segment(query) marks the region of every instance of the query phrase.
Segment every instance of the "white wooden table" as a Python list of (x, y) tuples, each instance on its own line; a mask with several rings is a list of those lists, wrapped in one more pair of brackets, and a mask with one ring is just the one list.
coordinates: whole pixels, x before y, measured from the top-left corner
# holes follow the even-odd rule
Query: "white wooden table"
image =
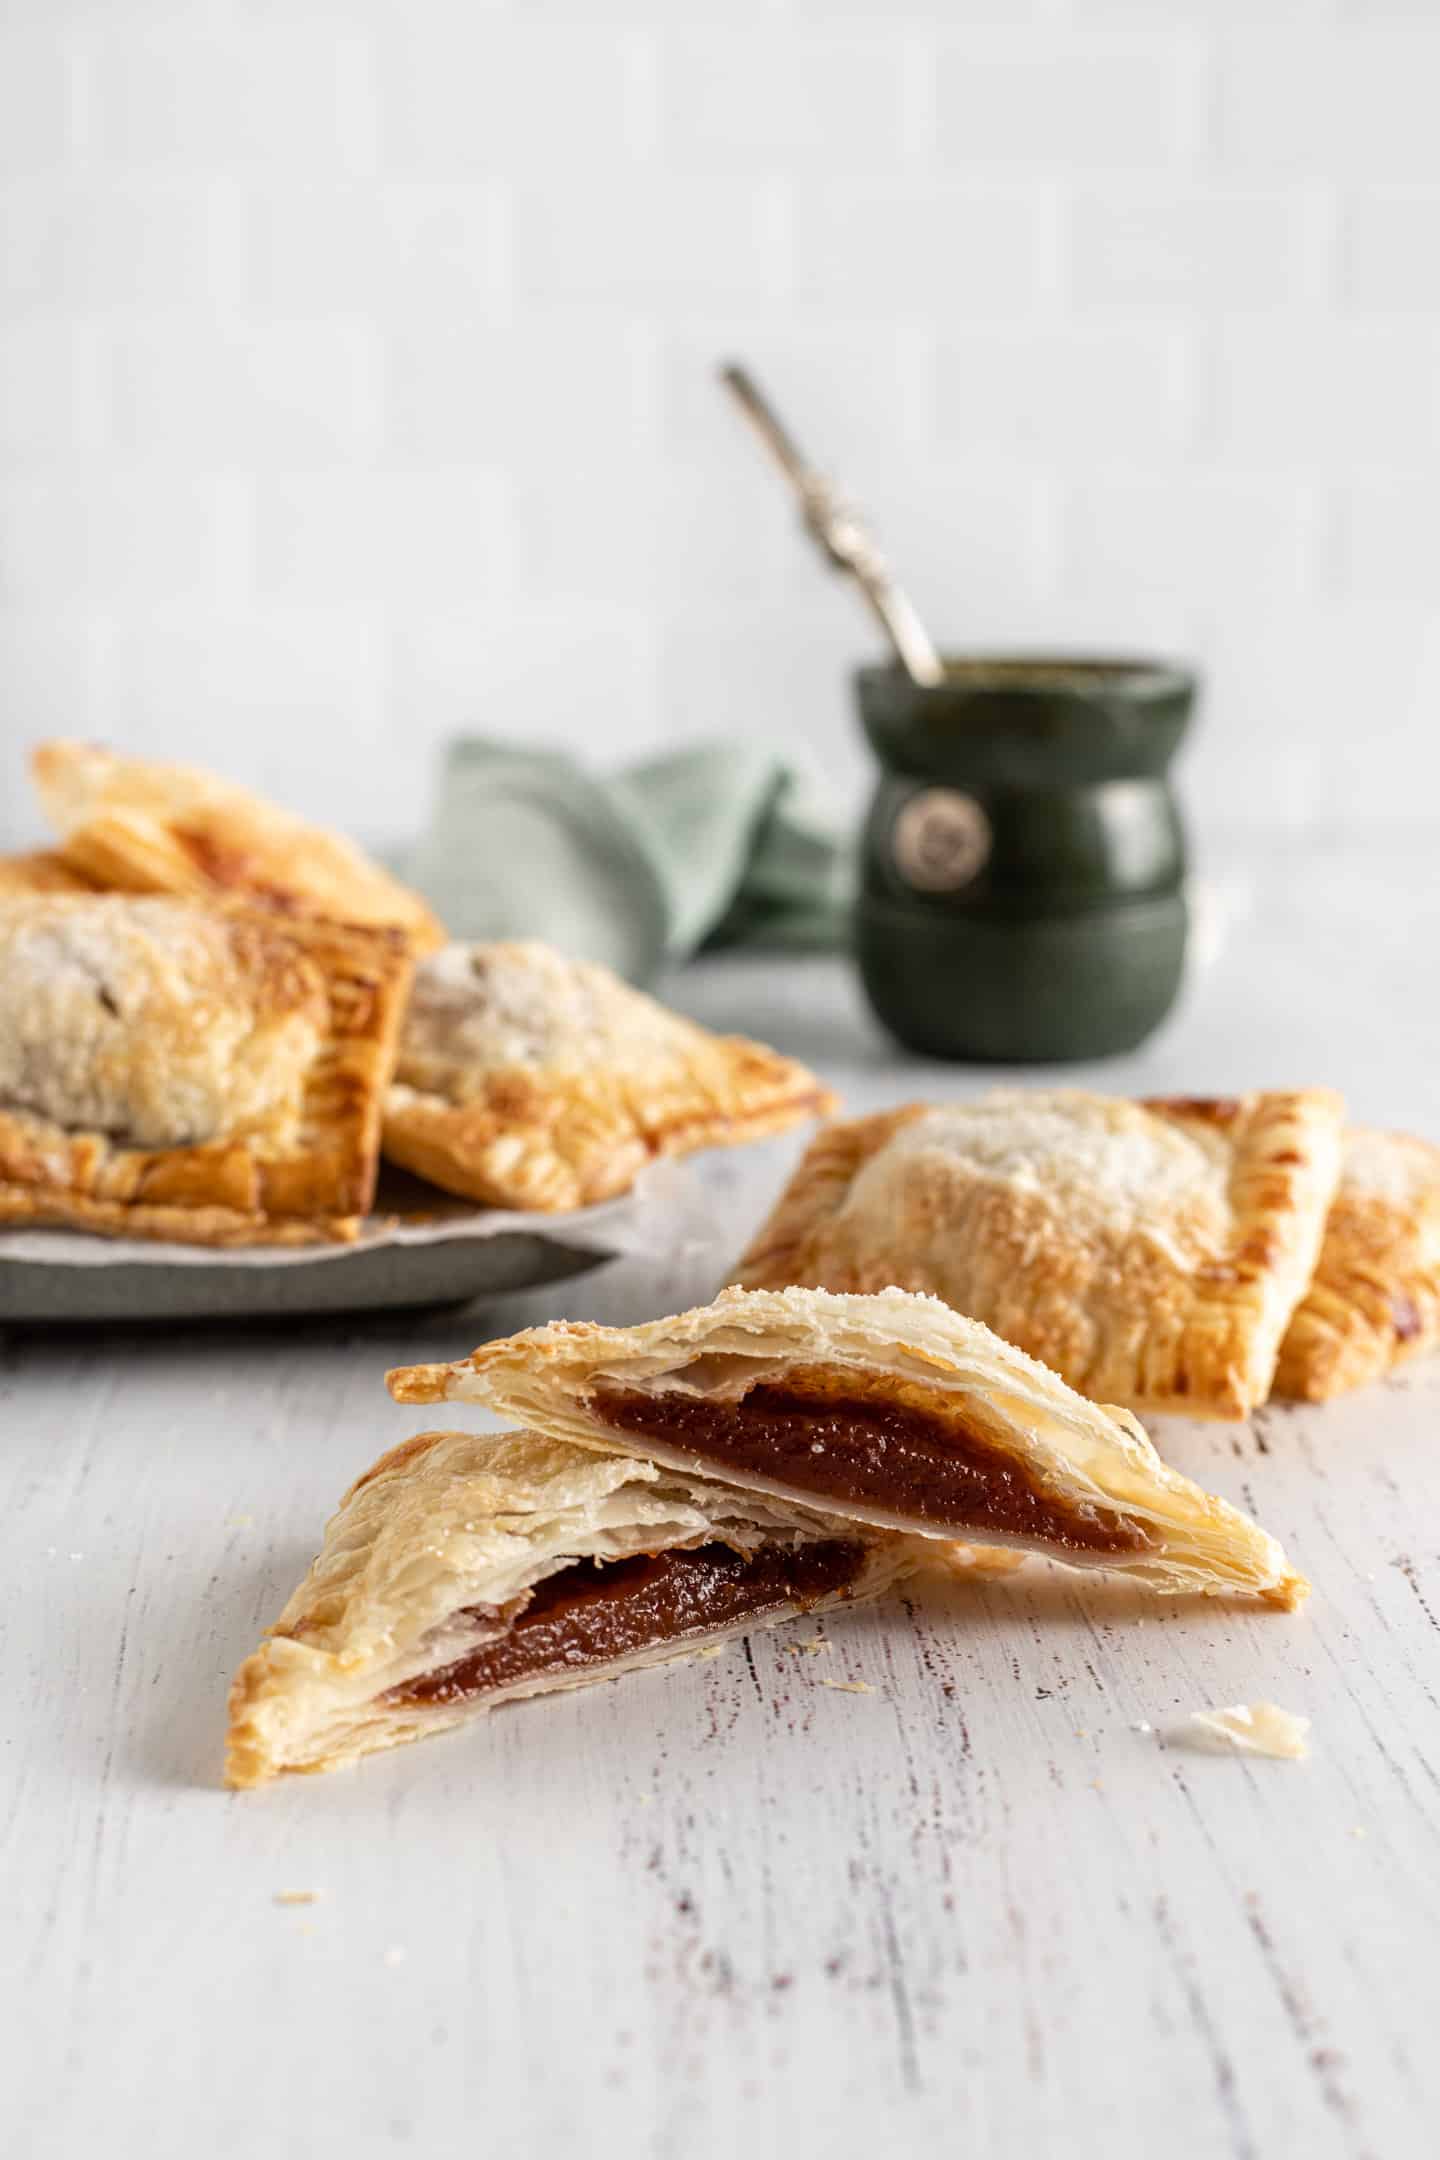
[[(1166, 1603), (1043, 1568), (916, 1607), (830, 1619), (817, 1656), (764, 1632), (715, 1659), (520, 1708), (340, 1777), (227, 1796), (217, 1783), (226, 1679), (291, 1589), (348, 1478), (415, 1423), (384, 1395), (382, 1369), (556, 1313), (634, 1319), (704, 1296), (796, 1150), (790, 1141), (705, 1164), (716, 1195), (715, 1243), (658, 1272), (625, 1264), (485, 1311), (266, 1330), (11, 1337), (0, 1354), (4, 1570), (4, 2136), (10, 2160), (119, 2156), (655, 2156), (964, 2152), (1005, 2156), (1432, 2155), (1440, 2145), (1440, 1360), (1330, 1410), (1268, 1410), (1238, 1428), (1169, 1424), (1156, 1437), (1188, 1472), (1257, 1513), (1316, 1582), (1301, 1618)], [(1432, 991), (1440, 911), (1420, 855), (1318, 848), (1225, 885), (1225, 945), (1163, 1037), (1103, 1084), (1196, 1092), (1325, 1078), (1348, 1090), (1356, 1115), (1440, 1133), (1440, 1023)], [(965, 1094), (994, 1076), (902, 1062), (869, 1027), (839, 963), (722, 961), (689, 973), (675, 995), (704, 1017), (775, 1038), (819, 1063), (858, 1108), (918, 1093)], [(1213, 1759), (1169, 1743), (1165, 1730), (1193, 1707), (1265, 1697), (1314, 1718), (1308, 1764)]]

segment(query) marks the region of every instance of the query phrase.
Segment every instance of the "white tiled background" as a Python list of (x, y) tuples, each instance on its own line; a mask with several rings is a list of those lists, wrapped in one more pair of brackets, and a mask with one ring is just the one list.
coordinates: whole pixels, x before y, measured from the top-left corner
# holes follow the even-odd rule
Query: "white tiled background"
[(661, 0), (191, 0), (6, 0), (0, 18), (0, 838), (27, 830), (22, 745), (61, 729), (217, 763), (373, 836), (400, 835), (422, 816), (433, 747), (461, 726), (580, 743), (598, 759), (716, 729), (799, 743), (851, 794), (861, 781), (843, 675), (871, 642), (859, 606), (825, 576), (711, 376), (718, 356), (748, 356), (813, 448), (865, 501), (929, 620), (950, 643), (1146, 645), (1198, 655), (1212, 686), (1187, 778), (1202, 815), (1335, 827), (1431, 819), (1440, 760), (1440, 0)]

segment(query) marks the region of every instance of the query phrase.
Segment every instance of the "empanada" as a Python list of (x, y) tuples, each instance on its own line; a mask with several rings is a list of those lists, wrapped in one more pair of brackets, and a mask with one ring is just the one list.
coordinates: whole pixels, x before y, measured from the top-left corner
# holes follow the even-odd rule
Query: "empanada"
[(0, 897), (0, 1225), (47, 1225), (204, 1244), (287, 1243), (353, 1235), (374, 1195), (382, 1092), (390, 1070), (412, 959), (401, 935), (294, 919), (238, 903), (95, 894)]
[(40, 745), (32, 754), (32, 774), (45, 811), (60, 836), (64, 860), (101, 888), (140, 892), (241, 895), (301, 915), (403, 931), (419, 952), (443, 943), (444, 931), (422, 898), (399, 882), (346, 837), (329, 828), (310, 824), (248, 790), (202, 769), (126, 756), (75, 741), (57, 740)]
[(1340, 1185), (1333, 1200), (1313, 1281), (1295, 1312), (1282, 1346), (1273, 1389), (1276, 1395), (1320, 1401), (1379, 1377), (1394, 1365), (1440, 1342), (1440, 1149), (1410, 1136), (1359, 1128), (1346, 1132)]
[(811, 1509), (521, 1431), (502, 1435), (431, 1432), (408, 1441), (384, 1457), (351, 1488), (327, 1530), (322, 1551), (266, 1642), (242, 1665), (232, 1689), (226, 1775), (234, 1786), (254, 1786), (284, 1771), (330, 1769), (365, 1753), (440, 1732), (511, 1698), (580, 1685), (678, 1656), (786, 1617), (876, 1595), (925, 1559), (920, 1542), (859, 1525), (840, 1525)]
[(1074, 1565), (1114, 1569), (1168, 1591), (1253, 1592), (1280, 1606), (1295, 1605), (1306, 1589), (1271, 1536), (1162, 1462), (1133, 1417), (1089, 1402), (1044, 1367), (936, 1299), (894, 1290), (862, 1297), (793, 1289), (779, 1292), (726, 1291), (711, 1306), (625, 1330), (563, 1321), (485, 1345), (457, 1363), (402, 1368), (388, 1376), (392, 1393), (403, 1402), (476, 1401), (541, 1432), (593, 1448), (628, 1450), (684, 1474), (711, 1476), (845, 1519), (940, 1538), (1022, 1547)]
[(571, 960), (542, 943), (522, 941), (448, 946), (419, 965), (385, 1114), (384, 1151), (391, 1160), (447, 1189), (488, 1205), (541, 1210), (572, 1209), (622, 1193), (650, 1158), (755, 1139), (835, 1108), (834, 1099), (805, 1067), (743, 1037), (718, 1037), (622, 982), (602, 966)]
[(1338, 1173), (1343, 1105), (1328, 1089), (1253, 1094), (1230, 1100), (1170, 1099), (1136, 1102), (1075, 1091), (997, 1091), (971, 1102), (905, 1108), (830, 1127), (818, 1137), (736, 1271), (744, 1287), (812, 1286), (867, 1292), (892, 1284), (937, 1295), (1047, 1364), (1088, 1396), (1142, 1410), (1238, 1418), (1268, 1396), (1281, 1338), (1313, 1270)]

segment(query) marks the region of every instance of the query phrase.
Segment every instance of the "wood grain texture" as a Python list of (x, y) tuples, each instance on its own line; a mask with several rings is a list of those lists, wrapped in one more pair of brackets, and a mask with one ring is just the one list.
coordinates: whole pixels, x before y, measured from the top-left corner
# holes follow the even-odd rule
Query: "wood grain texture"
[[(794, 1157), (799, 1138), (708, 1161), (716, 1234), (661, 1273), (627, 1264), (485, 1310), (298, 1329), (11, 1336), (0, 1351), (6, 1769), (0, 1816), (7, 1898), (5, 2151), (21, 2160), (84, 2152), (318, 2156), (525, 2154), (529, 2160), (927, 2151), (1115, 2160), (1428, 2155), (1440, 2102), (1435, 1945), (1440, 1934), (1440, 1360), (1328, 1407), (1267, 1409), (1236, 1428), (1157, 1423), (1157, 1440), (1185, 1471), (1257, 1514), (1316, 1583), (1300, 1618), (1164, 1602), (1043, 1569), (751, 1639), (718, 1658), (527, 1706), (342, 1776), (232, 1796), (217, 1785), (227, 1679), (295, 1583), (347, 1479), (414, 1423), (384, 1396), (382, 1372), (560, 1312), (619, 1323), (707, 1294)], [(1340, 926), (1358, 891), (1316, 880), (1308, 913), (1284, 880), (1149, 1053), (1090, 1078), (1147, 1092), (1331, 1080), (1364, 1118), (1439, 1131), (1437, 1020), (1393, 1028), (1398, 964)], [(856, 1015), (842, 970), (810, 962), (701, 968), (680, 989), (701, 1019), (777, 1037), (864, 1108), (907, 1093), (970, 1093), (986, 1078), (896, 1059)], [(1169, 1729), (1194, 1706), (1267, 1697), (1314, 1719), (1308, 1764), (1220, 1759), (1175, 1745)], [(1336, 994), (1360, 1017), (1336, 1034)]]

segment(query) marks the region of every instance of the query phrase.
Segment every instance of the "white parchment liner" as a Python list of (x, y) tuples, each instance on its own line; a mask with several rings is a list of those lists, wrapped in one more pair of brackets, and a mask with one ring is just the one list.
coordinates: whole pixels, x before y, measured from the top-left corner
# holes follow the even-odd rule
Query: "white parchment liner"
[(663, 1161), (650, 1164), (627, 1196), (564, 1214), (483, 1209), (384, 1167), (376, 1210), (355, 1241), (296, 1247), (209, 1247), (142, 1239), (119, 1239), (60, 1229), (27, 1229), (0, 1233), (0, 1259), (71, 1268), (138, 1264), (224, 1269), (324, 1266), (374, 1249), (484, 1240), (517, 1233), (605, 1257), (673, 1255), (713, 1235), (712, 1214), (698, 1181), (682, 1163)]

